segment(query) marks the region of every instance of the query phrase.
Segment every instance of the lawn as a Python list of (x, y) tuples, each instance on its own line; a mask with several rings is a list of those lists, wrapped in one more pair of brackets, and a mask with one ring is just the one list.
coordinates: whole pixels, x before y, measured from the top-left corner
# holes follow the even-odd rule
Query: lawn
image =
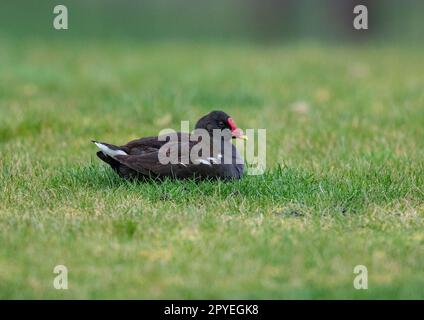
[[(401, 298), (424, 299), (424, 78), (423, 49), (375, 46), (345, 47), (307, 43), (283, 46), (190, 43), (176, 42), (138, 44), (130, 41), (112, 42), (75, 40), (71, 41), (20, 41), (4, 38), (0, 43), (0, 298), (267, 298), (276, 299), (299, 298)], [(120, 144), (141, 136), (155, 135), (165, 127), (179, 128), (181, 120), (190, 120), (192, 125), (202, 115), (215, 108), (228, 112), (242, 128), (263, 128), (267, 130), (267, 169), (265, 175), (247, 176), (239, 182), (125, 182), (95, 156), (96, 148), (89, 140), (94, 139)], [(53, 289), (53, 268), (60, 263), (69, 268), (68, 290)], [(356, 290), (353, 286), (355, 265), (365, 265), (368, 269), (368, 290)]]

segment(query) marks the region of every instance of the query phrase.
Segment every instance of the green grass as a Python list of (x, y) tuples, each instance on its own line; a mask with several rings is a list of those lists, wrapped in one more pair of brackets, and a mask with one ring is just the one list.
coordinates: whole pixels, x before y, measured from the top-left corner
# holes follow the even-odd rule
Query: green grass
[[(358, 298), (424, 298), (424, 233), (424, 127), (424, 68), (421, 49), (386, 47), (328, 47), (311, 44), (284, 46), (215, 45), (179, 43), (148, 44), (91, 42), (24, 42), (3, 39), (0, 47), (0, 298)], [(212, 109), (222, 109), (228, 112), (242, 128), (267, 128), (267, 172), (261, 176), (246, 176), (243, 180), (233, 183), (177, 181), (135, 183), (123, 181), (96, 158), (92, 138), (119, 144), (138, 137), (157, 134), (164, 127), (179, 127), (180, 120), (195, 120)], [(60, 263), (69, 268), (69, 290), (54, 290), (53, 285), (53, 267)], [(353, 268), (357, 265), (368, 266), (369, 290), (355, 290)]]

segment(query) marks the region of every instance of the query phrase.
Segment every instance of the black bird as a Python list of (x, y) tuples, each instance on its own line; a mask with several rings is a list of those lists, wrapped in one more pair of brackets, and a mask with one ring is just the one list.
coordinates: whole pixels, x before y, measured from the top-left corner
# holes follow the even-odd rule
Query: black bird
[[(165, 135), (141, 138), (131, 141), (124, 145), (118, 146), (101, 142), (93, 141), (101, 151), (96, 153), (99, 158), (110, 165), (114, 171), (124, 178), (129, 179), (136, 179), (149, 177), (154, 178), (169, 177), (179, 179), (191, 178), (200, 179), (220, 179), (229, 180), (242, 178), (244, 169), (243, 160), (236, 148), (231, 142), (232, 138), (248, 139), (243, 134), (242, 130), (238, 128), (232, 118), (223, 111), (213, 111), (198, 120), (194, 130), (191, 134), (178, 132), (172, 137)], [(169, 157), (170, 161), (163, 161), (164, 157)], [(193, 152), (202, 147), (199, 152)]]

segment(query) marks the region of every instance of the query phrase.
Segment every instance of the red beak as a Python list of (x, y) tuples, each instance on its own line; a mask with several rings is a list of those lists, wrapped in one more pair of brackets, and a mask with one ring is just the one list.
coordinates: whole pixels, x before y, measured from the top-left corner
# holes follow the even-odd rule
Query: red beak
[(233, 119), (228, 117), (227, 122), (231, 129), (230, 128), (233, 137), (242, 139), (247, 140), (247, 136), (244, 135), (242, 130), (238, 128)]

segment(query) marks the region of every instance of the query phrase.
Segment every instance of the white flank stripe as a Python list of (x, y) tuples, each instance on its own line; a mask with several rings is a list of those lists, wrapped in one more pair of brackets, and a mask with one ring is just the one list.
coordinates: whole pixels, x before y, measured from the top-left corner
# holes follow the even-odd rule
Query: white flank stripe
[(215, 158), (213, 157), (210, 157), (206, 158), (212, 162), (212, 163), (217, 164), (218, 162), (219, 161)]
[(200, 164), (205, 164), (211, 166), (211, 163), (209, 161), (202, 159), (198, 159), (195, 161), (199, 164), (202, 163)]

